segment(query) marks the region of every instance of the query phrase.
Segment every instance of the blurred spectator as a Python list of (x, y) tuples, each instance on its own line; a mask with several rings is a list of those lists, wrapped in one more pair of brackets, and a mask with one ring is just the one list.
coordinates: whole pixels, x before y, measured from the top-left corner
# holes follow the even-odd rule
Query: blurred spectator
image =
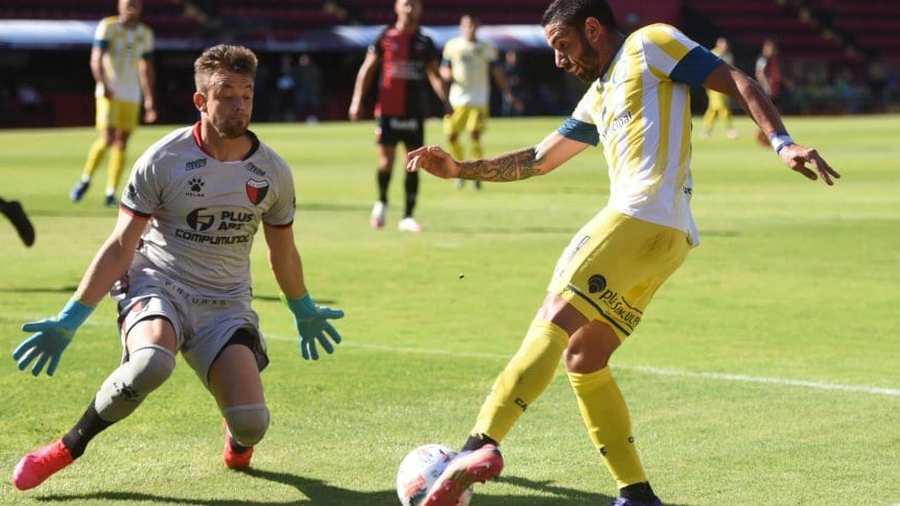
[(31, 84), (26, 82), (18, 85), (16, 92), (17, 100), (21, 111), (26, 115), (33, 116), (41, 110), (44, 103), (43, 98), (37, 89)]
[(221, 28), (222, 22), (218, 14), (216, 0), (171, 0), (173, 4), (181, 7), (183, 16), (195, 22), (201, 29), (201, 35), (205, 38), (212, 38), (216, 36)]
[[(763, 44), (761, 53), (756, 62), (755, 71), (755, 77), (777, 107), (781, 98), (783, 76), (781, 69), (781, 63), (776, 43), (771, 39), (766, 39)], [(759, 130), (757, 137), (758, 142), (762, 145), (767, 147), (770, 145), (769, 140), (763, 131)]]
[(523, 104), (528, 103), (525, 69), (520, 63), (516, 52), (511, 50), (506, 52), (504, 57), (503, 70), (505, 72), (511, 96), (519, 100), (510, 100), (506, 94), (502, 95), (501, 109), (502, 116), (519, 116), (525, 114), (525, 108)]
[(173, 4), (181, 7), (183, 16), (192, 20), (200, 27), (199, 35), (206, 39), (214, 40), (218, 43), (227, 43), (234, 42), (256, 32), (264, 32), (267, 28), (267, 24), (258, 18), (253, 20), (237, 17), (227, 17), (220, 15), (217, 0), (171, 0)]
[(295, 91), (297, 87), (290, 54), (284, 54), (281, 58), (281, 62), (279, 74), (276, 80), (276, 113), (275, 117), (276, 121), (283, 121), (290, 122), (295, 120)]
[(854, 74), (850, 69), (845, 67), (836, 75), (834, 83), (834, 90), (836, 97), (836, 101), (842, 108), (841, 112), (857, 113), (862, 112), (865, 95), (865, 91), (855, 81)]
[(867, 85), (872, 96), (874, 109), (878, 112), (884, 111), (887, 100), (888, 71), (884, 62), (880, 58), (876, 58), (869, 62), (866, 71), (866, 77)]
[(295, 94), (295, 106), (299, 119), (303, 119), (309, 122), (317, 122), (321, 113), (321, 101), (323, 85), (323, 72), (307, 54), (301, 54), (294, 72)]
[(756, 62), (755, 70), (756, 78), (773, 101), (777, 106), (777, 101), (781, 94), (782, 90), (783, 75), (781, 69), (781, 63), (776, 43), (771, 39), (766, 39), (763, 44), (761, 53)]
[(353, 10), (347, 7), (342, 0), (325, 0), (322, 6), (322, 11), (335, 17), (338, 25), (360, 25), (367, 24), (361, 14), (360, 9)]

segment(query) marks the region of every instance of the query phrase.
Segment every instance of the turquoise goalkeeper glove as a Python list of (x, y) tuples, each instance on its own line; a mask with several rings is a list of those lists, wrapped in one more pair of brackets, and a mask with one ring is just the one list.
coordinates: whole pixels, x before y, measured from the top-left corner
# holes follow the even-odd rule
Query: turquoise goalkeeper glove
[(334, 349), (329, 339), (336, 344), (341, 343), (341, 336), (327, 320), (343, 318), (344, 314), (341, 310), (316, 305), (308, 294), (301, 298), (293, 299), (285, 298), (285, 302), (294, 314), (298, 331), (300, 335), (300, 351), (304, 359), (318, 360), (319, 356), (316, 346), (316, 340), (328, 354), (333, 353)]
[(49, 361), (47, 372), (48, 376), (52, 376), (57, 368), (63, 352), (70, 342), (79, 326), (88, 318), (94, 309), (74, 299), (69, 301), (59, 314), (55, 317), (24, 324), (22, 330), (28, 332), (36, 332), (24, 341), (14, 350), (12, 357), (17, 363), (19, 370), (25, 370), (33, 360), (37, 359), (32, 369), (32, 374), (37, 377)]

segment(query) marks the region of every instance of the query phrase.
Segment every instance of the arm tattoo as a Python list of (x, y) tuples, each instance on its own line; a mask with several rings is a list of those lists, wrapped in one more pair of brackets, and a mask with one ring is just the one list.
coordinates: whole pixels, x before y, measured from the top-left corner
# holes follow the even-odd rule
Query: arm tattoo
[(537, 166), (539, 162), (535, 148), (531, 147), (494, 158), (493, 159), (461, 162), (459, 178), (486, 181), (505, 182), (526, 179), (541, 173)]

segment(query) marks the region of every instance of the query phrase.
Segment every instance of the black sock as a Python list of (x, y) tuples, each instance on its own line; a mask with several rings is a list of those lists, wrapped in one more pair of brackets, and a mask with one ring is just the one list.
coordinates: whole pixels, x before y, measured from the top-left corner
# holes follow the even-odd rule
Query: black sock
[(377, 170), (377, 180), (379, 192), (379, 199), (381, 202), (386, 204), (388, 200), (387, 195), (389, 185), (391, 177), (391, 171), (385, 171)]
[(88, 443), (98, 434), (113, 424), (115, 422), (109, 422), (101, 418), (94, 407), (94, 401), (92, 400), (89, 406), (75, 426), (62, 438), (63, 443), (67, 448), (74, 460), (80, 457), (84, 452)]
[(495, 446), (499, 446), (499, 443), (488, 436), (483, 434), (475, 434), (469, 436), (462, 448), (461, 451), (473, 451), (479, 449), (487, 444), (491, 444)]
[(654, 500), (656, 496), (648, 482), (640, 482), (623, 487), (619, 491), (621, 497), (636, 501), (646, 502), (648, 503)]
[(404, 217), (412, 217), (416, 204), (419, 185), (419, 176), (418, 172), (407, 172), (405, 179), (406, 204)]
[(229, 444), (232, 451), (239, 454), (248, 451), (253, 447), (247, 447), (243, 446), (236, 442), (233, 437), (229, 437)]

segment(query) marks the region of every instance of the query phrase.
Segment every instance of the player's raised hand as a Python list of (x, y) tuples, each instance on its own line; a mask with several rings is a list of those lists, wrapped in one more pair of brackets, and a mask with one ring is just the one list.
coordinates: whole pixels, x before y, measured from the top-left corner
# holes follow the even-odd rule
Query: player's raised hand
[(38, 376), (47, 365), (47, 375), (53, 375), (59, 363), (62, 354), (71, 341), (77, 329), (87, 318), (94, 309), (77, 301), (70, 301), (58, 315), (54, 317), (24, 324), (21, 330), (35, 333), (23, 341), (14, 351), (12, 356), (20, 370), (26, 369), (32, 362), (36, 360), (32, 370), (33, 376)]
[(422, 169), (440, 178), (457, 178), (460, 173), (460, 168), (459, 164), (453, 157), (438, 146), (429, 145), (419, 148), (408, 153), (406, 163), (406, 171), (412, 172)]
[(298, 299), (285, 299), (288, 306), (294, 314), (298, 331), (300, 335), (300, 352), (305, 360), (318, 360), (319, 356), (317, 351), (316, 342), (330, 355), (334, 350), (332, 343), (337, 344), (341, 342), (341, 336), (327, 320), (332, 319), (341, 319), (344, 315), (342, 310), (316, 305), (308, 294)]
[[(780, 156), (785, 163), (793, 170), (814, 181), (821, 177), (824, 182), (829, 186), (834, 184), (834, 179), (838, 179), (841, 177), (818, 153), (815, 149), (810, 148), (796, 144), (792, 144), (783, 148), (780, 152)], [(811, 168), (806, 165), (811, 165)]]

